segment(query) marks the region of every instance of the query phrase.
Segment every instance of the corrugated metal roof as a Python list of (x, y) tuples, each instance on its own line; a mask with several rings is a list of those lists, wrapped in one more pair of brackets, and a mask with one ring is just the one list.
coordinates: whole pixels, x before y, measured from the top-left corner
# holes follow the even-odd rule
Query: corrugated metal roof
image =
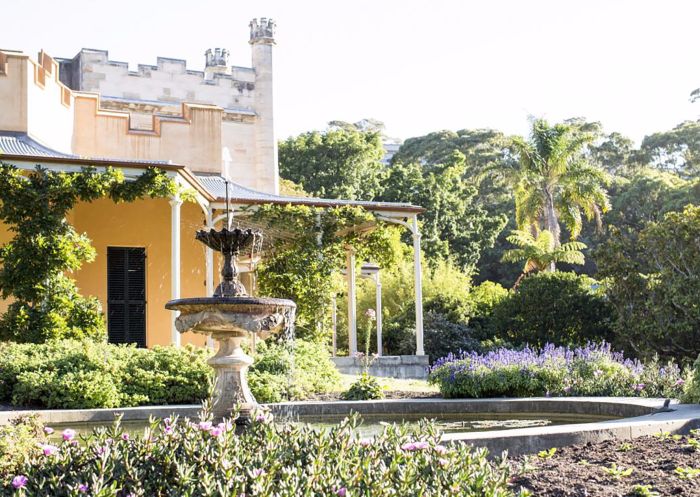
[(77, 155), (63, 153), (44, 146), (24, 133), (18, 132), (0, 131), (0, 158), (3, 154), (32, 157), (43, 157), (73, 159), (82, 159), (93, 160), (102, 162), (117, 161), (121, 161), (138, 164), (151, 165), (162, 165), (171, 164), (171, 161), (157, 160), (150, 160), (126, 158), (106, 157), (81, 157)]
[(50, 149), (40, 144), (24, 133), (10, 132), (5, 131), (0, 133), (0, 154), (17, 155), (23, 155), (35, 157), (75, 158), (79, 158), (77, 156), (63, 153)]
[[(278, 195), (257, 191), (229, 181), (229, 198), (233, 203), (250, 201), (256, 203), (287, 203), (299, 205), (332, 205), (342, 206), (351, 205), (369, 208), (387, 210), (395, 209), (400, 210), (411, 210), (422, 211), (421, 207), (406, 203), (361, 201), (338, 199), (329, 199), (310, 197), (298, 197)], [(207, 191), (219, 200), (226, 199), (226, 182), (222, 176), (198, 174), (194, 174)]]

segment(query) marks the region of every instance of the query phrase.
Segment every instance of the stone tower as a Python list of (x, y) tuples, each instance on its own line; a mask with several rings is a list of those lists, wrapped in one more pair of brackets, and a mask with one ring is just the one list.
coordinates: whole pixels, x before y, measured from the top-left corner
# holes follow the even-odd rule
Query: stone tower
[(255, 108), (257, 116), (255, 127), (256, 155), (256, 173), (270, 175), (270, 165), (274, 165), (274, 175), (270, 179), (275, 182), (273, 188), (275, 193), (279, 193), (279, 173), (278, 168), (277, 145), (274, 131), (273, 108), (273, 64), (272, 51), (275, 44), (274, 36), (275, 24), (272, 19), (262, 18), (250, 21), (250, 43), (252, 47), (252, 66), (255, 73)]

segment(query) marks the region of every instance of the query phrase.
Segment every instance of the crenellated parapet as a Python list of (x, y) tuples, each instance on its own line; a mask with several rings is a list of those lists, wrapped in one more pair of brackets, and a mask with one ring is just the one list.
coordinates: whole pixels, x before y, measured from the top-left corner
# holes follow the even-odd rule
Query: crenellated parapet
[(250, 22), (250, 38), (249, 43), (254, 44), (259, 43), (274, 44), (275, 42), (274, 37), (276, 25), (274, 20), (263, 17), (259, 19), (255, 18)]

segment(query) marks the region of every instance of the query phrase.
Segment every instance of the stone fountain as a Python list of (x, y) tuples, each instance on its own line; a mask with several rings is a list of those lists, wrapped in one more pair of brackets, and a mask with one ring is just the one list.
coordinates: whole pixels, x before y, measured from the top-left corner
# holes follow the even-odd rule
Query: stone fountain
[(196, 239), (210, 248), (223, 254), (222, 280), (216, 289), (213, 297), (187, 298), (168, 301), (166, 309), (180, 311), (175, 324), (180, 334), (190, 331), (210, 336), (219, 343), (217, 353), (207, 361), (215, 373), (212, 407), (214, 418), (218, 420), (231, 416), (233, 410), (239, 408), (238, 424), (247, 424), (257, 403), (248, 386), (247, 379), (247, 370), (254, 360), (241, 349), (242, 341), (253, 334), (262, 340), (275, 333), (283, 332), (292, 333), (296, 304), (291, 300), (272, 298), (259, 298), (248, 296), (245, 288), (239, 281), (236, 261), (239, 254), (250, 254), (252, 258), (261, 245), (262, 232), (250, 229), (230, 229), (226, 228), (219, 230), (201, 230), (196, 233)]

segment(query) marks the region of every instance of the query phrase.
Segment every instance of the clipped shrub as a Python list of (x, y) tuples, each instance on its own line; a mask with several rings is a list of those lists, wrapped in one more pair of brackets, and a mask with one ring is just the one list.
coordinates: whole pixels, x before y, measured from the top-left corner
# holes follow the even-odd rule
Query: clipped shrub
[(349, 389), (342, 394), (342, 400), (370, 400), (383, 399), (384, 395), (382, 388), (377, 379), (365, 372), (351, 385)]
[(187, 346), (181, 348), (165, 347), (155, 347), (151, 349), (139, 349), (133, 346), (108, 344), (89, 341), (63, 340), (37, 344), (0, 343), (0, 400), (18, 406), (57, 408), (107, 408), (154, 404), (171, 404), (196, 403), (205, 398), (209, 390), (210, 367), (205, 362), (208, 352), (204, 349)]
[(518, 288), (493, 306), (492, 316), (488, 321), (488, 330), (493, 336), (516, 346), (528, 344), (540, 347), (547, 343), (571, 346), (583, 345), (590, 341), (611, 341), (612, 335), (613, 309), (607, 301), (598, 283), (589, 277), (567, 272), (542, 272), (524, 278)]
[(292, 344), (281, 342), (259, 342), (256, 346), (255, 362), (249, 370), (249, 383), (252, 392), (258, 402), (264, 403), (303, 399), (314, 393), (324, 393), (330, 391), (339, 384), (340, 376), (330, 359), (330, 355), (325, 346), (319, 343), (302, 340), (297, 340)]
[(90, 495), (113, 497), (130, 495), (147, 496), (240, 496), (244, 495), (290, 497), (303, 495), (326, 496), (350, 496), (368, 495), (379, 497), (418, 495), (429, 497), (452, 495), (467, 495), (485, 497), (510, 497), (508, 461), (490, 462), (485, 449), (475, 449), (466, 444), (440, 445), (440, 434), (434, 425), (427, 422), (416, 428), (400, 425), (390, 426), (374, 439), (360, 439), (355, 429), (357, 417), (325, 430), (313, 430), (306, 426), (271, 423), (268, 417), (263, 417), (238, 436), (231, 423), (215, 424), (174, 419), (166, 423), (154, 421), (148, 437), (137, 436), (125, 437), (119, 424), (99, 431), (78, 444), (63, 440), (53, 446), (31, 447), (27, 461), (16, 471), (0, 471), (0, 495), (48, 495), (55, 497)]
[[(23, 344), (0, 342), (0, 401), (17, 406), (54, 408), (110, 408), (144, 405), (181, 404), (198, 403), (209, 395), (212, 371), (206, 362), (209, 353), (207, 349), (185, 346), (180, 348), (155, 346), (151, 349), (139, 349), (131, 346), (83, 341), (64, 340), (37, 344)], [(260, 345), (249, 379), (250, 387), (259, 402), (273, 402), (301, 399), (313, 393), (326, 392), (337, 384), (339, 376), (323, 346), (299, 340), (293, 350), (284, 344)]]
[(429, 382), (438, 386), (443, 396), (449, 398), (526, 397), (535, 396), (613, 396), (680, 397), (683, 391), (683, 381), (680, 368), (671, 362), (661, 366), (656, 360), (646, 365), (636, 360), (626, 359), (623, 354), (612, 351), (609, 344), (604, 343), (574, 349), (547, 344), (541, 349), (526, 348), (522, 350), (498, 349), (485, 354), (467, 353), (445, 357), (434, 364), (429, 372)]

